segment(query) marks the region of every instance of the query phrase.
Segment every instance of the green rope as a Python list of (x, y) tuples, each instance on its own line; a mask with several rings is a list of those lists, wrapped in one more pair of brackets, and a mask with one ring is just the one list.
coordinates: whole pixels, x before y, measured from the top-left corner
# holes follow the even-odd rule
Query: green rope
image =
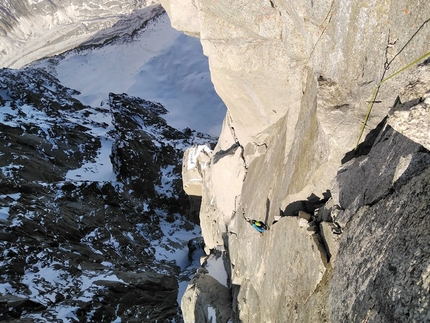
[(381, 84), (395, 76), (400, 73), (407, 69), (413, 65), (414, 65), (420, 61), (428, 56), (430, 56), (430, 52), (429, 52), (425, 54), (411, 63), (406, 66), (393, 74), (390, 76), (382, 80), (379, 84)]
[(355, 150), (357, 149), (361, 139), (372, 109), (377, 95), (379, 91), (380, 86), (385, 82), (407, 69), (413, 65), (414, 65), (428, 56), (430, 56), (430, 52), (428, 52), (401, 69), (394, 73), (388, 77), (382, 80), (377, 84), (373, 93), (373, 95), (369, 104), (368, 110), (362, 127), (356, 144)]

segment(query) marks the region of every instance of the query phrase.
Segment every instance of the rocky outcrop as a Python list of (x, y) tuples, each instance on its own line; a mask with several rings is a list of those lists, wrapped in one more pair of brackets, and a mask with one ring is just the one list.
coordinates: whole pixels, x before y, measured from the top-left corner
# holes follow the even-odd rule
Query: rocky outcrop
[[(184, 132), (171, 128), (161, 116), (167, 111), (162, 105), (127, 95), (113, 93), (98, 107), (86, 106), (76, 99), (77, 91), (61, 86), (56, 78), (42, 70), (28, 69), (20, 70), (0, 69), (0, 237), (2, 274), (0, 278), (0, 320), (11, 321), (21, 319), (26, 322), (49, 321), (111, 322), (117, 320), (132, 322), (181, 321), (177, 300), (178, 286), (182, 279), (189, 279), (185, 270), (196, 270), (187, 254), (188, 239), (174, 237), (178, 230), (181, 237), (196, 237), (195, 225), (187, 220), (188, 199), (182, 189), (181, 164), (183, 153), (187, 147), (214, 141), (211, 137), (199, 134), (189, 129)], [(173, 259), (167, 256), (181, 251), (184, 259), (177, 255)]]
[(202, 183), (206, 167), (207, 167), (209, 163), (212, 150), (206, 145), (200, 145), (188, 148), (185, 152), (182, 163), (183, 165), (182, 175), (183, 185), (185, 192), (190, 196), (202, 196)]
[(340, 241), (330, 289), (329, 305), (331, 321), (336, 322), (426, 322), (429, 318), (428, 305), (430, 301), (429, 286), (430, 282), (428, 262), (430, 255), (427, 238), (430, 231), (428, 223), (430, 172), (430, 152), (420, 145), (385, 125), (375, 141), (369, 154), (355, 158), (341, 168), (336, 179), (335, 205), (339, 206), (335, 219), (341, 224), (343, 231)]
[[(406, 97), (403, 103), (398, 101), (396, 105), (389, 113), (388, 123), (397, 131), (419, 144), (430, 150), (430, 145), (428, 133), (430, 133), (430, 92), (428, 92), (423, 95), (421, 94), (428, 91), (428, 85), (430, 82), (430, 76), (425, 68), (421, 68), (417, 70), (420, 75), (408, 80), (408, 84), (403, 92)], [(424, 63), (430, 64), (430, 62), (428, 58)]]
[[(423, 215), (428, 207), (425, 177), (428, 167), (428, 108), (429, 74), (428, 61), (413, 66), (376, 87), (381, 81), (428, 52), (430, 21), (423, 13), (430, 10), (429, 3), (344, 1), (294, 2), (282, 0), (260, 1), (162, 1), (174, 26), (199, 37), (209, 61), (215, 88), (228, 107), (223, 129), (202, 183), (202, 203), (200, 218), (207, 253), (220, 245), (227, 249), (231, 263), (232, 320), (246, 322), (357, 322), (426, 321), (427, 266), (423, 240), (414, 241), (414, 232), (422, 236), (430, 232)], [(365, 132), (375, 129), (357, 150), (353, 151), (374, 90), (378, 90)], [(271, 227), (262, 237), (243, 217), (263, 221)], [(415, 273), (399, 285), (393, 267)], [(402, 211), (406, 204), (417, 210), (421, 221), (415, 221)], [(399, 244), (403, 240), (411, 249), (418, 248), (419, 252), (413, 255)], [(299, 219), (300, 210), (309, 213), (309, 220)], [(207, 311), (207, 304), (198, 303), (199, 310)], [(408, 195), (413, 186), (417, 186), (417, 195)], [(388, 115), (389, 126), (379, 123)], [(402, 304), (400, 295), (405, 295), (408, 300)], [(392, 234), (383, 228), (393, 228)], [(343, 311), (340, 304), (347, 304)], [(384, 209), (391, 211), (382, 215)]]
[(232, 315), (232, 307), (230, 290), (214, 278), (203, 268), (199, 268), (189, 285), (182, 299), (181, 306), (185, 322), (228, 322)]

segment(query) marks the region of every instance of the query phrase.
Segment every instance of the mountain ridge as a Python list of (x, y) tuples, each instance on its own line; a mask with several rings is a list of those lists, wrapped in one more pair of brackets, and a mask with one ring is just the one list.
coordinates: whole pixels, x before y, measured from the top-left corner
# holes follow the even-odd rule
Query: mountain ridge
[[(0, 37), (0, 44), (3, 48), (0, 54), (0, 66), (19, 68), (39, 58), (56, 54), (75, 47), (83, 42), (88, 42), (88, 38), (102, 30), (112, 26), (125, 16), (137, 9), (141, 9), (156, 4), (156, 1), (126, 1), (119, 5), (109, 1), (99, 0), (84, 2), (77, 0), (69, 1), (55, 0), (53, 1), (44, 1), (6, 2), (1, 6), (0, 15), (1, 20), (0, 30), (2, 37)], [(64, 43), (57, 48), (55, 42)], [(145, 18), (145, 11), (141, 11), (144, 15)], [(125, 33), (129, 32), (126, 27)]]
[(147, 317), (148, 322), (164, 319), (182, 321), (177, 305), (178, 283), (182, 286), (188, 282), (187, 272), (195, 267), (195, 259), (188, 255), (187, 241), (198, 237), (198, 228), (184, 217), (188, 212), (190, 202), (182, 190), (181, 165), (183, 152), (188, 145), (214, 142), (215, 138), (192, 131), (182, 132), (169, 126), (160, 116), (167, 111), (162, 105), (123, 94), (113, 94), (99, 107), (94, 108), (81, 104), (75, 97), (76, 91), (62, 86), (55, 78), (42, 70), (28, 68), (21, 70), (2, 69), (0, 78), (1, 130), (2, 139), (0, 165), (1, 196), (0, 221), (3, 254), (0, 258), (4, 272), (1, 279), (1, 302), (8, 305), (0, 310), (1, 319), (23, 318), (48, 321), (61, 318), (65, 322), (96, 320), (102, 322), (111, 322), (120, 318)]

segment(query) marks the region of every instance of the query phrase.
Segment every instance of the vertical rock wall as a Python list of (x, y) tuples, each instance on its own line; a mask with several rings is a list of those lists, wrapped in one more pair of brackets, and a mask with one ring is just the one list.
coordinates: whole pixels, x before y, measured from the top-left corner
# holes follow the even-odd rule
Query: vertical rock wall
[[(367, 230), (373, 223), (368, 217), (354, 217), (356, 211), (369, 206), (367, 202), (354, 204), (353, 220), (327, 226), (320, 221), (330, 221), (340, 212), (350, 212), (335, 197), (329, 205), (322, 207), (330, 196), (332, 185), (345, 154), (354, 148), (375, 87), (382, 80), (429, 51), (430, 37), (430, 4), (422, 1), (301, 1), (272, 0), (264, 1), (161, 0), (171, 18), (173, 26), (200, 37), (205, 53), (209, 57), (212, 79), (217, 91), (228, 107), (228, 111), (218, 145), (213, 152), (211, 166), (203, 181), (200, 219), (207, 250), (223, 245), (230, 255), (234, 320), (245, 322), (339, 322), (372, 319), (376, 322), (390, 322), (390, 318), (379, 315), (390, 312), (394, 303), (387, 307), (369, 304), (359, 307), (355, 289), (342, 293), (356, 274), (355, 263), (347, 260), (359, 250), (368, 245)], [(413, 66), (380, 86), (365, 134), (383, 119), (396, 102), (425, 101), (425, 92), (429, 90), (428, 69)], [(380, 168), (395, 167), (402, 160), (389, 157), (401, 153), (401, 144), (396, 152), (380, 155)], [(244, 220), (244, 216), (265, 222), (272, 227), (262, 236)], [(391, 112), (391, 124), (403, 129), (413, 118)], [(360, 196), (369, 196), (371, 188), (352, 176), (342, 187), (365, 187)], [(419, 268), (422, 277), (410, 280), (426, 289), (426, 263)], [(387, 192), (392, 193), (413, 179), (414, 174), (399, 186), (392, 187), (389, 181), (384, 184)], [(358, 239), (358, 231), (364, 236), (365, 244), (358, 242), (356, 249), (348, 247), (351, 239)], [(386, 290), (382, 288), (374, 295), (369, 286), (365, 297), (380, 297)], [(421, 131), (413, 131), (421, 144), (427, 142), (428, 134), (420, 136)], [(311, 214), (310, 222), (297, 217), (299, 210)], [(412, 103), (406, 107), (417, 106), (415, 114), (426, 113), (426, 104), (419, 107)], [(366, 141), (360, 154), (367, 155), (373, 143)], [(350, 313), (343, 317), (340, 304), (347, 302)], [(396, 312), (394, 318), (407, 322), (404, 313)], [(419, 220), (408, 229), (411, 236), (417, 228)], [(370, 221), (361, 229), (352, 222)], [(368, 175), (377, 181), (380, 171)], [(386, 261), (380, 261), (377, 268), (389, 266)], [(375, 249), (368, 261), (372, 263), (377, 254)], [(375, 280), (381, 269), (376, 269), (371, 278)], [(426, 300), (422, 300), (419, 306), (422, 312)], [(407, 203), (410, 197), (396, 198)], [(379, 308), (370, 314), (362, 314), (374, 308)], [(417, 294), (407, 292), (408, 297), (414, 298)], [(370, 217), (380, 217), (379, 210)], [(400, 252), (399, 259), (409, 255)], [(427, 224), (422, 232), (430, 232)], [(393, 253), (395, 244), (388, 248)], [(344, 277), (341, 267), (348, 272)], [(352, 231), (340, 234), (342, 229)], [(425, 259), (423, 252), (418, 258)], [(372, 203), (380, 202), (376, 197)]]
[[(283, 149), (282, 166), (276, 173), (280, 173), (284, 166), (288, 167), (282, 200), (286, 199), (282, 207), (298, 199), (306, 199), (312, 192), (320, 196), (326, 190), (338, 167), (344, 153), (354, 147), (376, 83), (393, 73), (427, 52), (430, 41), (430, 24), (426, 22), (430, 4), (423, 2), (393, 1), (299, 1), (211, 1), (163, 0), (162, 3), (170, 15), (173, 26), (200, 37), (205, 53), (209, 58), (211, 73), (216, 90), (228, 107), (229, 112), (228, 125), (223, 129), (234, 133), (234, 141), (246, 148), (244, 158), (253, 158), (253, 152), (262, 146), (272, 149), (273, 143), (283, 139), (284, 144), (275, 150)], [(411, 71), (407, 70), (402, 75), (387, 82), (381, 88), (368, 124), (370, 130), (385, 116), (397, 97), (397, 89), (405, 84), (404, 79)], [(263, 208), (266, 199), (262, 199)]]

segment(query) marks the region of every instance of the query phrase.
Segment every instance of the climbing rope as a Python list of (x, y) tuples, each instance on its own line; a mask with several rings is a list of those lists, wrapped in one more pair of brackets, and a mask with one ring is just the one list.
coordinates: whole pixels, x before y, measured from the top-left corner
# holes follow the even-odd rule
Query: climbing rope
[(377, 95), (379, 91), (380, 86), (385, 82), (417, 63), (427, 57), (430, 56), (430, 52), (428, 52), (401, 69), (389, 76), (389, 77), (385, 78), (379, 82), (376, 86), (369, 104), (368, 110), (363, 123), (356, 145), (355, 150), (357, 150), (359, 144), (366, 126)]
[(384, 71), (381, 77), (382, 80), (376, 85), (372, 98), (369, 103), (368, 110), (362, 127), (356, 144), (355, 150), (357, 150), (359, 144), (365, 128), (367, 124), (368, 119), (377, 95), (379, 91), (380, 86), (385, 82), (417, 63), (428, 56), (430, 56), (430, 52), (423, 55), (419, 58), (415, 60), (411, 63), (386, 78), (384, 78), (385, 73), (388, 69), (391, 64), (396, 58), (409, 44), (416, 35), (423, 29), (426, 24), (430, 22), (430, 17), (420, 25), (420, 26), (403, 46), (392, 59), (388, 62), (386, 62)]

